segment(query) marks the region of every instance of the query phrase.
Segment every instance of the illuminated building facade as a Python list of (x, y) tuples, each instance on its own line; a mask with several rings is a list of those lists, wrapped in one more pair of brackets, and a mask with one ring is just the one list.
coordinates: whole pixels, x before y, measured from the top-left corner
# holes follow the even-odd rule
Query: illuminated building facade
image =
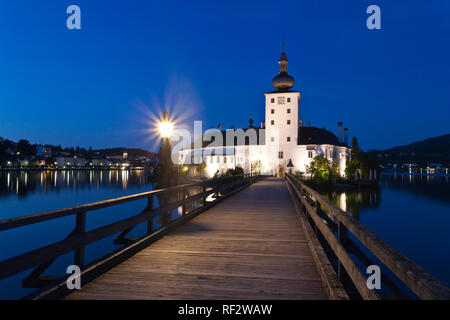
[(338, 122), (338, 137), (324, 128), (313, 127), (308, 124), (304, 125), (300, 117), (299, 103), (301, 98), (300, 92), (293, 90), (294, 78), (288, 74), (287, 69), (288, 60), (284, 48), (279, 61), (279, 74), (273, 78), (272, 83), (275, 90), (271, 92), (265, 93), (265, 121), (261, 121), (261, 126), (255, 127), (252, 120), (249, 121), (249, 127), (242, 129), (233, 129), (224, 130), (220, 128), (207, 130), (199, 143), (183, 149), (179, 153), (179, 163), (184, 164), (204, 164), (206, 175), (211, 177), (216, 173), (222, 174), (228, 169), (238, 166), (242, 167), (245, 173), (254, 172), (282, 176), (286, 171), (306, 173), (306, 167), (315, 156), (322, 155), (329, 160), (337, 163), (340, 175), (344, 175), (346, 164), (350, 159), (351, 150), (348, 146), (348, 130), (344, 129), (345, 139), (342, 135), (342, 123)]

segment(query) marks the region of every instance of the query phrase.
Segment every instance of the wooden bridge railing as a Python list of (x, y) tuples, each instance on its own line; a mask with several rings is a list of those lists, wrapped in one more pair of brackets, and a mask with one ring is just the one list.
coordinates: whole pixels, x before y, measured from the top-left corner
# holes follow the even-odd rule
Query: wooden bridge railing
[[(44, 288), (28, 298), (59, 298), (69, 293), (65, 285), (65, 277), (45, 277), (41, 274), (59, 257), (70, 252), (74, 251), (74, 263), (82, 269), (81, 282), (85, 284), (176, 228), (228, 196), (237, 192), (257, 180), (259, 176), (255, 174), (246, 174), (226, 177), (163, 189), (156, 190), (109, 200), (19, 217), (0, 221), (0, 232), (68, 216), (76, 216), (74, 229), (65, 239), (43, 247), (18, 255), (0, 262), (0, 280), (10, 277), (34, 267), (36, 268), (22, 281), (23, 288)], [(93, 230), (86, 231), (86, 216), (89, 212), (138, 200), (148, 198), (147, 207), (138, 214)], [(125, 246), (89, 264), (84, 264), (84, 250), (87, 245), (117, 233), (121, 233), (114, 239), (114, 243)], [(147, 223), (147, 235), (137, 239), (132, 239), (125, 237), (135, 226), (142, 223)], [(170, 214), (174, 208), (181, 208), (182, 216), (170, 222)], [(154, 217), (161, 217), (162, 226), (156, 229), (153, 223)], [(159, 198), (159, 206), (154, 209), (154, 196)]]
[[(348, 237), (348, 231), (376, 257), (387, 268), (416, 295), (422, 299), (450, 299), (450, 290), (420, 267), (403, 255), (362, 225), (355, 219), (291, 174), (286, 174), (286, 181), (293, 190), (303, 212), (318, 236), (320, 235), (337, 260), (336, 271), (339, 279), (345, 271), (353, 285), (363, 299), (380, 299), (381, 297), (375, 290), (369, 289), (366, 283), (367, 279), (350, 255), (356, 253), (356, 245)], [(356, 255), (365, 264), (370, 264), (370, 260), (366, 256)], [(386, 286), (391, 285), (390, 280), (382, 274), (382, 280), (387, 282)]]

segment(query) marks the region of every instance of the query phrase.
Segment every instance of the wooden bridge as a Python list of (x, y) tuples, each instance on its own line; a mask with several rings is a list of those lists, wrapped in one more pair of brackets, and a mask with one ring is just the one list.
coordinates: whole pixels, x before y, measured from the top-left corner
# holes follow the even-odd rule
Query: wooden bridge
[(70, 295), (68, 299), (119, 299), (124, 297), (138, 299), (321, 299), (327, 298), (311, 253), (309, 249), (294, 207), (283, 181), (277, 180), (267, 180), (255, 184), (210, 209), (95, 280), (88, 284), (81, 290)]
[[(76, 215), (76, 224), (73, 232), (64, 240), (0, 262), (0, 280), (34, 267), (33, 271), (22, 281), (24, 286), (39, 289), (25, 298), (40, 299), (204, 299), (379, 299), (389, 297), (408, 298), (402, 285), (416, 297), (424, 299), (450, 299), (450, 291), (430, 275), (385, 243), (347, 214), (292, 176), (286, 174), (286, 179), (262, 178), (253, 174), (224, 178), (166, 189), (65, 209), (0, 221), (0, 231), (72, 215)], [(85, 225), (86, 214), (91, 211), (144, 198), (148, 198), (148, 206), (139, 214), (87, 232)], [(43, 276), (44, 271), (60, 256), (74, 250), (75, 264), (82, 267), (82, 290), (68, 290), (65, 278)], [(114, 241), (121, 248), (89, 264), (84, 263), (84, 246), (114, 234), (118, 234)], [(383, 267), (382, 283), (387, 289), (378, 292), (367, 287), (365, 266), (375, 264)], [(132, 228), (141, 223), (147, 223), (147, 234), (137, 239), (126, 238)], [(352, 235), (378, 259), (370, 259), (348, 234)], [(171, 211), (178, 208), (183, 214), (173, 221), (168, 218)], [(154, 221), (159, 215), (163, 220), (162, 226), (155, 226)], [(155, 197), (160, 205), (154, 209)], [(389, 277), (383, 271), (388, 269)]]

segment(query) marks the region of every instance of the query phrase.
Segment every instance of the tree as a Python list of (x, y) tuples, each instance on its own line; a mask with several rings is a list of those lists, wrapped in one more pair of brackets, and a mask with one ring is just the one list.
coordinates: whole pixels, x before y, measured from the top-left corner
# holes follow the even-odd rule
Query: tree
[(203, 176), (206, 169), (206, 167), (207, 167), (205, 162), (202, 162), (202, 163), (196, 166), (196, 170), (199, 174)]
[(353, 137), (352, 140), (352, 155), (355, 154), (357, 154), (361, 152), (359, 145), (359, 143), (356, 137)]
[(2, 140), (1, 139), (0, 146), (0, 166), (3, 161), (7, 160), (7, 154), (5, 149), (6, 149), (4, 144)]
[(242, 167), (238, 166), (234, 167), (236, 168), (231, 168), (227, 169), (224, 175), (225, 176), (231, 176), (240, 175), (244, 174), (244, 171)]
[(178, 184), (178, 170), (177, 166), (173, 162), (171, 156), (172, 148), (172, 144), (170, 139), (164, 138), (163, 139), (161, 146), (158, 153), (158, 159), (157, 174), (156, 176), (158, 188), (166, 188), (174, 186)]
[(256, 173), (260, 174), (261, 173), (262, 165), (261, 160), (256, 160), (258, 161), (253, 161), (251, 164), (251, 173)]
[[(158, 153), (158, 163), (156, 177), (157, 184), (155, 189), (168, 188), (172, 187), (177, 185), (179, 176), (178, 171), (178, 166), (174, 164), (171, 157), (172, 149), (172, 144), (169, 138), (163, 138), (161, 146)], [(159, 203), (161, 207), (167, 204), (172, 201), (176, 200), (178, 195), (177, 191), (172, 191), (162, 194), (158, 194)], [(167, 225), (171, 219), (171, 210), (166, 211), (161, 213), (161, 218), (157, 221), (163, 225)]]
[(356, 137), (352, 137), (352, 149), (351, 153), (352, 159), (348, 163), (346, 167), (345, 172), (347, 176), (352, 176), (356, 172), (364, 179), (369, 179), (370, 175), (370, 169), (374, 173), (376, 169), (378, 173), (380, 168), (378, 160), (376, 156), (372, 154), (365, 153), (360, 149), (358, 141)]
[(19, 151), (21, 155), (34, 155), (36, 152), (36, 147), (32, 145), (30, 145), (29, 141), (24, 139), (22, 139), (18, 141), (17, 147), (18, 153)]
[(318, 155), (311, 161), (310, 165), (306, 166), (306, 172), (311, 175), (311, 178), (320, 182), (331, 182), (337, 176), (338, 172), (338, 167), (336, 162), (332, 162), (327, 159), (322, 155)]

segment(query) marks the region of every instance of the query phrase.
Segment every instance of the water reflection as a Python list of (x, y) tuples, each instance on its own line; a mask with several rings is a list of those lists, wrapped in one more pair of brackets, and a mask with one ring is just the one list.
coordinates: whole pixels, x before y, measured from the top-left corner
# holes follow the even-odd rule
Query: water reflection
[(408, 174), (390, 174), (388, 175), (384, 175), (381, 181), (381, 187), (384, 189), (394, 189), (399, 190), (416, 195), (418, 195), (447, 203), (450, 203), (450, 191), (449, 178), (448, 176), (430, 175)]
[(13, 196), (23, 198), (33, 193), (42, 193), (88, 189), (113, 188), (125, 190), (130, 186), (138, 186), (148, 184), (149, 180), (146, 171), (142, 170), (67, 170), (61, 171), (45, 170), (43, 171), (0, 171), (0, 197), (3, 198)]
[(449, 177), (435, 175), (399, 174), (382, 174), (378, 190), (358, 190), (327, 192), (321, 193), (330, 200), (357, 219), (366, 227), (397, 250), (411, 259), (445, 284), (450, 286), (450, 241), (449, 231), (450, 221), (450, 188)]
[(450, 203), (450, 191), (449, 178), (443, 176), (425, 175), (403, 174), (392, 174), (387, 175), (383, 175), (380, 181), (380, 188), (374, 189), (346, 190), (320, 193), (325, 196), (343, 210), (349, 213), (355, 218), (359, 220), (361, 211), (366, 208), (378, 208), (381, 203), (381, 189), (384, 192), (389, 192), (389, 190), (405, 192), (414, 196), (418, 196), (440, 201), (446, 203)]
[(341, 208), (344, 211), (348, 213), (358, 220), (360, 219), (361, 211), (366, 208), (376, 208), (380, 206), (381, 202), (381, 193), (379, 188), (374, 189), (348, 190), (341, 190), (329, 192), (322, 192), (323, 197), (324, 196)]

